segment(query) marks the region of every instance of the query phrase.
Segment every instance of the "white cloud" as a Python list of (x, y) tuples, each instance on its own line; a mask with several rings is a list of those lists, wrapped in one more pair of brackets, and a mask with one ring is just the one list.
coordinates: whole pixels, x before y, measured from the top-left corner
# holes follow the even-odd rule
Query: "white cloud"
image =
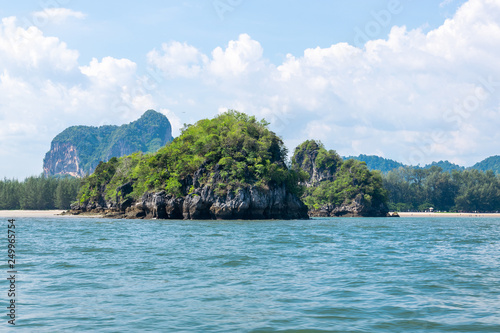
[(0, 172), (2, 176), (10, 177), (18, 175), (21, 169), (25, 175), (40, 174), (44, 155), (49, 149), (52, 138), (67, 127), (74, 125), (122, 124), (137, 119), (147, 108), (158, 107), (149, 92), (144, 88), (137, 73), (137, 65), (130, 60), (106, 57), (99, 61), (95, 58), (87, 65), (78, 67), (78, 52), (67, 48), (66, 44), (53, 37), (47, 37), (37, 27), (22, 28), (18, 26), (15, 18), (5, 18), (0, 25), (0, 113), (3, 126), (0, 132), (0, 149), (2, 160), (10, 162), (3, 164)]
[(80, 69), (82, 73), (100, 85), (126, 85), (135, 74), (137, 65), (133, 61), (126, 59), (116, 59), (112, 57), (104, 57), (100, 63), (96, 58), (93, 58), (88, 66), (81, 66)]
[(168, 118), (170, 123), (172, 127), (172, 134), (175, 138), (176, 137), (180, 134), (180, 130), (183, 126), (183, 124), (180, 117), (174, 112), (168, 109), (167, 109), (162, 108), (158, 111), (163, 114)]
[(200, 73), (202, 66), (208, 62), (208, 58), (195, 48), (184, 43), (176, 42), (172, 42), (170, 43), (163, 43), (162, 48), (163, 54), (160, 54), (157, 50), (153, 50), (147, 54), (148, 61), (151, 65), (155, 66), (164, 72), (169, 77), (192, 77)]
[(441, 8), (447, 6), (455, 1), (453, 0), (444, 0), (439, 4), (439, 8), (440, 6)]
[(18, 26), (15, 17), (3, 18), (0, 27), (0, 59), (4, 68), (29, 69), (43, 69), (43, 67), (48, 67), (62, 71), (67, 71), (71, 70), (77, 66), (77, 60), (79, 55), (78, 51), (68, 49), (66, 44), (57, 38), (44, 36), (42, 31), (33, 26), (25, 29)]
[(230, 41), (226, 49), (224, 50), (220, 47), (215, 48), (212, 53), (212, 60), (209, 66), (210, 70), (214, 75), (223, 77), (228, 76), (234, 76), (243, 75), (249, 72), (262, 69), (262, 60), (263, 50), (259, 42), (255, 41), (247, 34), (241, 34), (237, 41)]
[(64, 22), (69, 19), (83, 19), (87, 16), (84, 13), (65, 8), (47, 8), (43, 10), (33, 13), (33, 23), (38, 26), (42, 26), (48, 23), (60, 24)]
[[(4, 18), (0, 26), (0, 118), (5, 125), (0, 134), (0, 156), (18, 165), (29, 165), (31, 174), (41, 172), (41, 162), (52, 138), (66, 127), (73, 125), (121, 124), (137, 119), (146, 109), (157, 108), (169, 117), (176, 135), (182, 123), (192, 123), (231, 108), (266, 118), (271, 124), (271, 128), (284, 138), (290, 150), (305, 139), (316, 138), (323, 140), (325, 146), (345, 155), (376, 154), (413, 164), (445, 159), (470, 165), (487, 156), (497, 154), (500, 141), (500, 66), (500, 3), (495, 0), (469, 0), (449, 19), (436, 29), (425, 33), (421, 29), (409, 30), (405, 27), (393, 27), (387, 39), (374, 40), (359, 48), (342, 42), (325, 48), (309, 48), (299, 55), (288, 54), (282, 63), (274, 65), (265, 56), (261, 44), (245, 33), (206, 54), (186, 43), (169, 42), (147, 54), (147, 64), (152, 72), (138, 73), (141, 65), (131, 60), (108, 57), (93, 59), (87, 64), (78, 64), (78, 51), (69, 49), (65, 43), (56, 38), (46, 36), (36, 26), (25, 29), (18, 26), (15, 18)], [(18, 172), (16, 168), (5, 166), (0, 176), (9, 176)]]
[(328, 141), (330, 134), (331, 136), (332, 130), (331, 126), (326, 123), (325, 123), (318, 121), (312, 121), (307, 124), (307, 125), (305, 129), (305, 133), (309, 138), (317, 140)]
[[(218, 100), (211, 105), (236, 108), (243, 105), (246, 112), (266, 117), (289, 142), (312, 137), (322, 138), (326, 145), (345, 154), (360, 153), (382, 153), (388, 157), (418, 163), (426, 163), (436, 159), (455, 159), (459, 156), (471, 164), (480, 158), (485, 145), (490, 147), (488, 155), (495, 153), (493, 144), (486, 144), (480, 129), (489, 126), (483, 119), (488, 118), (488, 124), (500, 125), (498, 91), (485, 91), (484, 82), (491, 75), (495, 82), (500, 81), (500, 69), (497, 65), (500, 60), (500, 3), (495, 0), (470, 0), (461, 7), (454, 16), (438, 28), (427, 33), (419, 29), (409, 30), (404, 27), (393, 27), (387, 39), (369, 41), (362, 49), (343, 43), (324, 48), (306, 49), (302, 56), (288, 55), (282, 64), (275, 66), (268, 63), (258, 42), (243, 33), (236, 41), (230, 41), (225, 49), (218, 47), (213, 50), (208, 66), (197, 62), (200, 67), (194, 89), (203, 90), (203, 85), (213, 87), (216, 81), (219, 88), (213, 90)], [(476, 102), (477, 91), (482, 88), (483, 93)]]
[(166, 76), (171, 78), (180, 77), (192, 77), (203, 74), (210, 79), (215, 78), (241, 77), (252, 72), (256, 72), (263, 69), (264, 63), (263, 56), (263, 50), (259, 42), (255, 41), (247, 34), (241, 34), (238, 39), (234, 41), (230, 41), (225, 49), (218, 47), (213, 50), (211, 55), (211, 59), (193, 46), (183, 43), (176, 42), (164, 43), (160, 52), (155, 49), (149, 52), (147, 56), (149, 64), (161, 70)]

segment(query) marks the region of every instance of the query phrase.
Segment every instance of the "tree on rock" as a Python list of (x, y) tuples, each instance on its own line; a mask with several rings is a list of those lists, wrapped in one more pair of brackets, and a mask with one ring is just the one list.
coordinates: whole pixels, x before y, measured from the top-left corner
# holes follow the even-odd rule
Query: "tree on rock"
[(366, 163), (350, 159), (343, 162), (339, 155), (333, 150), (327, 151), (320, 141), (309, 140), (296, 147), (292, 161), (292, 169), (305, 171), (310, 177), (305, 183), (307, 187), (302, 197), (303, 200), (310, 210), (310, 215), (317, 216), (386, 216), (388, 211), (387, 206), (387, 192), (384, 188), (381, 174), (377, 171), (371, 171), (367, 168)]

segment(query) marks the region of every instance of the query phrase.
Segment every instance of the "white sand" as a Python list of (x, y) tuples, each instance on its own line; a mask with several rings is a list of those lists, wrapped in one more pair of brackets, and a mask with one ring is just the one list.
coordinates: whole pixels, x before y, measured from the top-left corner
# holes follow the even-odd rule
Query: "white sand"
[(398, 212), (399, 216), (402, 217), (494, 217), (498, 218), (500, 217), (500, 213), (436, 213), (416, 212)]
[(38, 217), (51, 218), (49, 217), (60, 218), (83, 217), (100, 217), (100, 215), (58, 215), (65, 211), (63, 210), (0, 210), (0, 218), (19, 218), (24, 217), (22, 218), (29, 217), (34, 218)]
[[(0, 218), (9, 218), (32, 217), (57, 217), (61, 218), (68, 217), (100, 217), (100, 215), (58, 215), (65, 211), (63, 210), (0, 210)], [(493, 217), (500, 218), (500, 213), (436, 213), (414, 212), (398, 212), (400, 217)]]

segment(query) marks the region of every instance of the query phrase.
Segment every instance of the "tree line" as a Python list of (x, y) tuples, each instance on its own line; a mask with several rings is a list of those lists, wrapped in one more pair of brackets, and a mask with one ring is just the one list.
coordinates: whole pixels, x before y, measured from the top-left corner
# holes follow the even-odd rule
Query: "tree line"
[(22, 181), (11, 179), (0, 180), (0, 210), (18, 210), (16, 209), (31, 210), (64, 209), (69, 209), (71, 203), (75, 202), (80, 186), (81, 179), (75, 178), (64, 178), (46, 177), (42, 175), (29, 177)]
[[(425, 211), (432, 207), (437, 211), (490, 212), (500, 211), (500, 176), (491, 171), (466, 170), (447, 172), (436, 166), (427, 169), (408, 167), (402, 167), (391, 171), (383, 176), (383, 186), (388, 192), (388, 201), (389, 209), (393, 211)], [(40, 209), (69, 209), (71, 204), (76, 200), (80, 187), (81, 179), (75, 178), (60, 178), (40, 176), (31, 176), (22, 181), (12, 179), (0, 180), (0, 210), (7, 210), (23, 209), (27, 210)]]
[(472, 169), (464, 170), (454, 170), (448, 173), (436, 165), (428, 169), (404, 167), (390, 171), (383, 178), (384, 187), (389, 191), (389, 209), (393, 211), (425, 211), (432, 207), (437, 211), (476, 212), (495, 212), (500, 211), (500, 175), (495, 175), (494, 171), (481, 171)]

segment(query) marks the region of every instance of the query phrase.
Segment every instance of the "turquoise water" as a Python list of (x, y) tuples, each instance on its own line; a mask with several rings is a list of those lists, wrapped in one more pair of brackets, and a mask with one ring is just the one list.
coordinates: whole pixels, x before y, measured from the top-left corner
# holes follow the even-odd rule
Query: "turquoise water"
[[(18, 288), (16, 332), (275, 332), (500, 332), (500, 219), (486, 218), (315, 219), (308, 221), (191, 221), (82, 219), (78, 218), (30, 219), (20, 217), (16, 222)], [(3, 277), (0, 284), (2, 308), (6, 306), (7, 282)], [(6, 253), (3, 249), (1, 272), (7, 277)], [(7, 316), (2, 316), (0, 331), (9, 331)], [(7, 220), (2, 227), (7, 235)]]

